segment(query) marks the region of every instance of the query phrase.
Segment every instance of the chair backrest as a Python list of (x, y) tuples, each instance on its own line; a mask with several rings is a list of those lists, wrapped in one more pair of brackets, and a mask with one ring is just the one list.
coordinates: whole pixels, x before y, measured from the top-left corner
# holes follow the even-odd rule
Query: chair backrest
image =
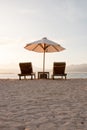
[(65, 73), (65, 69), (66, 63), (64, 62), (54, 62), (53, 67), (53, 73), (54, 75), (59, 74), (64, 74)]
[(23, 63), (19, 63), (20, 71), (21, 69), (21, 74), (31, 74), (33, 71), (32, 67), (32, 63), (30, 62), (27, 62)]

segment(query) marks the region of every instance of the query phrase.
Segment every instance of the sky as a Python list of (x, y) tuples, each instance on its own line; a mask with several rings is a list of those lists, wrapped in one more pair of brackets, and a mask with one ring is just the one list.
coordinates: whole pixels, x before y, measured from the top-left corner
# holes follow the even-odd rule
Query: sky
[(34, 67), (41, 68), (42, 68), (43, 62), (43, 55), (42, 53), (38, 53), (26, 50), (24, 47), (26, 44), (43, 38), (43, 37), (47, 37), (47, 38), (56, 42), (65, 48), (67, 49), (65, 50), (60, 52), (54, 53), (46, 53), (46, 60), (45, 64), (46, 68), (51, 68), (53, 64), (54, 61), (61, 62), (61, 61), (65, 61), (67, 65), (76, 64), (86, 64), (87, 62), (87, 0), (0, 0), (0, 69), (5, 68), (11, 69), (16, 68), (14, 69), (19, 69), (19, 62), (32, 62)]

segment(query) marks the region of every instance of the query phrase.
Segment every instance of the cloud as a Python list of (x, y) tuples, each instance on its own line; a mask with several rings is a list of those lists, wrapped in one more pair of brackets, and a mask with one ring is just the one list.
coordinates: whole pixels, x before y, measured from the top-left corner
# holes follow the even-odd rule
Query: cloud
[(0, 37), (0, 45), (4, 45), (7, 44), (5, 45), (10, 44), (14, 44), (23, 43), (24, 39), (20, 38), (21, 39), (11, 39), (6, 37), (2, 37), (1, 39)]
[(36, 10), (32, 9), (23, 9), (18, 12), (25, 15), (26, 14), (36, 14)]

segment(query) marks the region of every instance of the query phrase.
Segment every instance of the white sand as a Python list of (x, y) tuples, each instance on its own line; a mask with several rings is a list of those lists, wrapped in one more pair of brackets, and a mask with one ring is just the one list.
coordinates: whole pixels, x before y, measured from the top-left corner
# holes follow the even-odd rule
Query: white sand
[(46, 80), (42, 79), (38, 80), (29, 80), (5, 79), (0, 79), (0, 130), (87, 130), (87, 79), (78, 79), (58, 80)]

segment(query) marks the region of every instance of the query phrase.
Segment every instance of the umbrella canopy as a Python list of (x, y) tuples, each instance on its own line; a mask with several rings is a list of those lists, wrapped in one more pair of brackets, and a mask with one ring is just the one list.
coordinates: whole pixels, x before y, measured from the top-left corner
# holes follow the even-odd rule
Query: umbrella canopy
[(43, 38), (40, 40), (32, 42), (26, 45), (24, 48), (28, 50), (37, 52), (42, 53), (44, 54), (43, 59), (43, 73), (45, 70), (45, 53), (47, 52), (51, 53), (49, 52), (59, 52), (65, 49), (66, 48), (64, 48), (55, 42), (47, 39), (45, 36), (44, 38)]

